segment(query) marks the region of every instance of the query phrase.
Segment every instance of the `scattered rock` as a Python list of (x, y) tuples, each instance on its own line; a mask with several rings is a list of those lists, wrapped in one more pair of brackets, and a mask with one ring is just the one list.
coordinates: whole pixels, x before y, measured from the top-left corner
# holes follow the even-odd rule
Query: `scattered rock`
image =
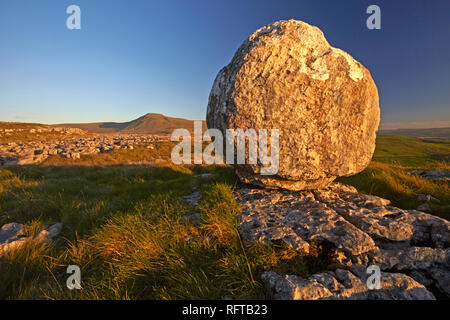
[(313, 189), (328, 186), (336, 177), (355, 174), (363, 170), (370, 162), (375, 146), (376, 131), (378, 127), (380, 114), (377, 88), (368, 70), (344, 51), (330, 46), (320, 29), (300, 21), (291, 20), (275, 22), (256, 31), (239, 48), (229, 65), (220, 70), (211, 89), (206, 116), (208, 128), (217, 128), (225, 134), (227, 129), (279, 129), (279, 169), (276, 175), (260, 175), (261, 164), (249, 164), (248, 153), (244, 165), (235, 165), (236, 171), (242, 181), (270, 188), (283, 188), (293, 190)]
[(62, 228), (62, 223), (57, 223), (42, 231), (34, 238), (37, 239), (41, 241), (48, 242), (50, 241), (60, 233)]
[[(0, 166), (15, 165), (29, 165), (38, 164), (44, 161), (50, 156), (58, 155), (68, 159), (80, 159), (82, 155), (88, 155), (111, 152), (120, 149), (126, 149), (133, 150), (135, 146), (143, 146), (152, 145), (156, 142), (160, 141), (169, 140), (170, 137), (151, 135), (123, 134), (115, 136), (90, 136), (73, 138), (69, 135), (79, 133), (77, 128), (73, 133), (71, 128), (67, 130), (69, 136), (59, 141), (52, 141), (46, 142), (34, 141), (23, 143), (9, 143), (5, 145), (0, 145)], [(64, 133), (67, 131), (60, 131)]]
[(75, 153), (71, 153), (70, 156), (72, 159), (80, 159), (80, 153), (74, 152)]
[(251, 190), (238, 190), (240, 204), (242, 208), (242, 212), (238, 219), (242, 236), (247, 241), (271, 242), (281, 240), (305, 252), (309, 252), (309, 242), (314, 241), (327, 241), (333, 244), (338, 251), (344, 251), (353, 258), (376, 249), (375, 242), (366, 234), (348, 222), (344, 218), (324, 204), (316, 200), (313, 193), (306, 191), (301, 193), (290, 191), (269, 191), (257, 189)]
[(189, 204), (189, 205), (193, 206), (195, 210), (198, 210), (199, 208), (198, 202), (200, 201), (201, 197), (201, 193), (197, 191), (189, 195), (184, 196), (181, 198)]
[(4, 157), (0, 156), (0, 166), (16, 165), (18, 163), (18, 159), (15, 157)]
[(36, 157), (32, 155), (30, 156), (26, 156), (22, 158), (19, 159), (17, 163), (19, 165), (30, 165), (38, 163), (41, 158)]
[(411, 172), (410, 175), (414, 176), (418, 176), (425, 179), (432, 181), (450, 181), (450, 170), (416, 170), (418, 171)]
[(396, 271), (413, 270), (428, 269), (437, 264), (448, 265), (448, 258), (444, 250), (427, 247), (405, 247), (407, 248), (393, 249), (381, 249), (379, 253), (374, 256), (373, 263), (379, 265), (381, 269), (386, 270), (398, 270)]
[(202, 218), (200, 213), (199, 212), (195, 212), (195, 213), (187, 215), (182, 217), (182, 219), (189, 222), (193, 224), (200, 224), (202, 222)]
[(432, 284), (435, 284), (436, 288), (448, 299), (449, 296), (450, 298), (450, 275), (449, 268), (447, 267), (435, 267), (428, 270), (424, 270), (422, 271), (422, 275), (429, 276), (428, 280), (429, 279), (431, 279)]
[(11, 239), (14, 239), (22, 230), (24, 226), (23, 224), (12, 222), (14, 223), (4, 224), (0, 230), (0, 244), (7, 243), (11, 241)]
[(4, 225), (0, 231), (0, 258), (21, 247), (28, 241), (32, 239), (41, 242), (49, 242), (60, 233), (62, 227), (62, 223), (57, 223), (40, 232), (37, 236), (33, 238), (29, 237), (25, 237), (22, 233), (24, 226), (23, 224), (13, 223), (15, 222)]
[(423, 201), (429, 202), (440, 203), (440, 200), (430, 195), (419, 194), (418, 196), (418, 200)]
[(201, 179), (214, 179), (215, 177), (215, 175), (214, 174), (206, 173), (202, 173), (204, 174), (199, 174), (194, 177), (197, 177)]
[(419, 205), (417, 208), (417, 210), (426, 212), (430, 211), (430, 205), (427, 203), (426, 203)]

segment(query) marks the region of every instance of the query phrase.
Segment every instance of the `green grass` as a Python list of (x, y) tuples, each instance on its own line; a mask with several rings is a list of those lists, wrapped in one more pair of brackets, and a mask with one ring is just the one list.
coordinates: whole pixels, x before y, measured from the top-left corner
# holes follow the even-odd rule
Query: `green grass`
[(446, 162), (450, 161), (450, 140), (441, 140), (421, 139), (399, 136), (385, 136), (381, 135), (377, 137), (376, 148), (373, 158), (373, 161), (399, 165), (406, 167), (419, 167), (425, 169), (434, 169), (439, 162), (446, 161)]
[[(63, 222), (63, 232), (52, 245), (43, 245), (32, 241), (6, 258), (0, 259), (0, 299), (220, 299), (226, 297), (238, 299), (267, 299), (259, 274), (266, 269), (278, 270), (307, 276), (325, 267), (315, 261), (317, 257), (307, 256), (285, 245), (267, 245), (243, 242), (239, 235), (236, 220), (239, 209), (232, 195), (232, 191), (237, 182), (233, 170), (228, 167), (123, 166), (89, 167), (28, 166), (0, 169), (0, 212), (4, 212), (1, 223), (14, 222), (26, 223), (26, 234), (35, 234), (54, 222)], [(195, 190), (203, 190), (203, 197), (200, 203), (202, 223), (194, 224), (183, 218), (194, 210), (179, 197)], [(82, 290), (69, 291), (65, 286), (67, 265), (79, 265), (82, 272)], [(194, 175), (206, 172), (214, 173), (217, 177), (211, 181), (202, 180)]]

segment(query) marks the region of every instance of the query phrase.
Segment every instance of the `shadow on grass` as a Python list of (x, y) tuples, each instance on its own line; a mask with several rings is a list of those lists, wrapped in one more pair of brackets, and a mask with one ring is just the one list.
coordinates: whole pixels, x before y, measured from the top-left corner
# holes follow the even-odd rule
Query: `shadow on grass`
[(103, 220), (115, 214), (133, 211), (140, 202), (148, 200), (151, 195), (166, 194), (174, 198), (188, 193), (201, 187), (203, 181), (195, 176), (201, 173), (215, 173), (215, 181), (219, 181), (233, 183), (234, 174), (228, 167), (172, 166), (121, 165), (107, 167), (93, 166), (14, 166), (0, 170), (0, 213), (3, 217), (3, 222), (19, 222), (24, 223), (36, 219), (42, 220), (46, 223), (62, 222), (66, 225), (73, 226), (72, 237), (75, 232), (83, 234), (100, 225)]

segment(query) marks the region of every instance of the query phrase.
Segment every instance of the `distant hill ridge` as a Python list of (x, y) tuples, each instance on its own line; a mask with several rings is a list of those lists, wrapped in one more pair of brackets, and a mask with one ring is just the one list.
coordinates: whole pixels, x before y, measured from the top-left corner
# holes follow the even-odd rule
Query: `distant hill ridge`
[[(130, 122), (108, 122), (86, 123), (70, 123), (50, 125), (35, 123), (30, 123), (8, 122), (0, 121), (0, 128), (32, 128), (37, 126), (44, 127), (60, 127), (77, 128), (94, 133), (125, 133), (148, 134), (159, 134), (163, 135), (172, 133), (174, 129), (185, 128), (192, 132), (194, 120), (189, 120), (181, 118), (177, 118), (166, 116), (162, 114), (152, 113), (148, 113)], [(378, 135), (392, 135), (405, 136), (419, 138), (443, 139), (450, 140), (450, 126), (443, 128), (407, 129), (378, 130)], [(208, 127), (203, 119), (203, 132)]]
[(395, 135), (412, 137), (417, 138), (425, 138), (446, 139), (450, 139), (450, 126), (445, 128), (437, 128), (415, 129), (403, 129), (385, 130), (381, 130), (377, 133), (380, 135)]
[[(162, 134), (160, 135), (171, 134), (176, 129), (183, 128), (193, 132), (194, 121), (180, 118), (169, 117), (161, 114), (151, 113), (147, 113), (147, 114), (134, 120), (127, 122), (110, 122), (88, 123), (70, 123), (54, 125), (60, 127), (80, 128), (80, 129), (95, 133), (124, 133), (147, 134)], [(203, 127), (206, 128), (206, 124), (203, 120)]]

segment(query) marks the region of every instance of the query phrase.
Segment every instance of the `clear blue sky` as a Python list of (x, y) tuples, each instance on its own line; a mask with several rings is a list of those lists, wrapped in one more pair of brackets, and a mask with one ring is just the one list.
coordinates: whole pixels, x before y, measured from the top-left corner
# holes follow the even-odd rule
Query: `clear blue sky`
[[(51, 123), (105, 121), (128, 121), (149, 112), (194, 119), (204, 119), (210, 87), (219, 69), (229, 63), (235, 51), (246, 37), (260, 27), (281, 19), (298, 19), (320, 27), (331, 44), (348, 52), (370, 69), (379, 89), (383, 122), (423, 121), (450, 121), (450, 0), (423, 1), (307, 0), (284, 1), (242, 0), (190, 0), (168, 1), (130, 0), (0, 0), (0, 120), (11, 121)], [(81, 7), (82, 30), (67, 30), (66, 25), (66, 9), (71, 3)], [(368, 16), (365, 12), (369, 4), (380, 5), (382, 30), (368, 30), (365, 23)]]

